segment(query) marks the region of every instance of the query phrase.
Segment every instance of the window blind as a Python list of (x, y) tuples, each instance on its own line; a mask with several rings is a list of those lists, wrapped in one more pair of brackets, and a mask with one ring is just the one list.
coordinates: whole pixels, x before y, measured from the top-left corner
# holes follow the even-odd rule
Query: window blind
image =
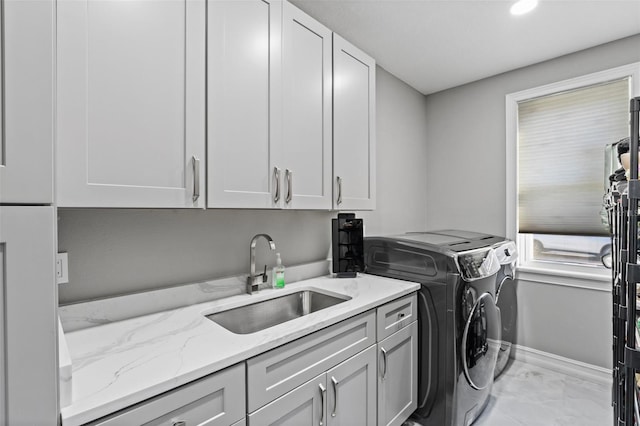
[(518, 107), (518, 227), (520, 233), (579, 235), (609, 235), (602, 224), (599, 213), (602, 207), (605, 146), (627, 136), (629, 132), (629, 78), (617, 80), (519, 102)]

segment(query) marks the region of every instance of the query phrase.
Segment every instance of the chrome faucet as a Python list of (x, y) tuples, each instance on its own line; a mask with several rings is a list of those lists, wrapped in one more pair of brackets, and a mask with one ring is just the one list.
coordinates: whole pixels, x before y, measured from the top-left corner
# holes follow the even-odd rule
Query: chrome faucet
[(256, 247), (257, 241), (259, 237), (264, 237), (267, 241), (271, 250), (275, 250), (276, 246), (273, 240), (269, 235), (265, 234), (257, 234), (252, 238), (250, 246), (250, 274), (247, 278), (247, 293), (252, 294), (253, 292), (258, 290), (260, 284), (267, 282), (266, 263), (264, 267), (264, 272), (256, 275), (255, 256), (256, 258)]

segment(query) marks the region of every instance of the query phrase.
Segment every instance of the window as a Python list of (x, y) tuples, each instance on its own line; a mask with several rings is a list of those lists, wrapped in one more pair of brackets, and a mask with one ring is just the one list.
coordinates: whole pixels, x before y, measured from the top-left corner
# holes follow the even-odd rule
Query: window
[(508, 190), (507, 233), (518, 242), (521, 267), (552, 271), (572, 272), (608, 276), (608, 272), (602, 266), (601, 257), (610, 247), (608, 231), (601, 219), (606, 146), (629, 135), (629, 100), (638, 90), (633, 88), (640, 74), (640, 63), (623, 67), (513, 94), (507, 95), (507, 154)]

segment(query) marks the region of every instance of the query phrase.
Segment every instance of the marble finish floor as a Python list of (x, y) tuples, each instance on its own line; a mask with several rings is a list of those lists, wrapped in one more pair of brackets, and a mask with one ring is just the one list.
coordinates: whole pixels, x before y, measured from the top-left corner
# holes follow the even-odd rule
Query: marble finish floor
[(490, 399), (485, 410), (472, 426), (607, 426), (613, 424), (613, 410), (611, 406), (611, 386), (592, 382), (512, 359), (510, 364), (495, 382)]

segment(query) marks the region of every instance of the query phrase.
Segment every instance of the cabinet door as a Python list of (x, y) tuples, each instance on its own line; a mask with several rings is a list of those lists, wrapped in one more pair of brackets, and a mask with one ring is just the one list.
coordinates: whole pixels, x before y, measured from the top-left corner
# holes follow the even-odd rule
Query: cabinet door
[(58, 367), (57, 334), (57, 299), (55, 273), (54, 222), (54, 207), (0, 206), (0, 425), (56, 425), (58, 417), (58, 395), (57, 372)]
[(3, 47), (0, 56), (0, 107), (0, 203), (31, 204), (49, 204), (53, 202), (53, 103), (54, 10), (55, 2), (46, 0), (33, 1), (3, 1), (0, 10), (0, 43)]
[(284, 2), (283, 11), (283, 80), (283, 142), (281, 163), (284, 168), (284, 206), (299, 209), (321, 209), (330, 210), (332, 206), (332, 123), (331, 119), (332, 65), (332, 42), (330, 30), (288, 2)]
[(341, 210), (371, 210), (375, 208), (376, 186), (375, 113), (375, 61), (370, 57), (334, 33), (333, 38), (333, 126), (334, 208)]
[(351, 358), (327, 372), (327, 426), (375, 426), (377, 401), (376, 346), (374, 345)]
[(391, 426), (401, 425), (417, 407), (417, 321), (413, 323), (392, 335), (378, 344), (378, 363), (379, 367), (378, 380), (378, 425)]
[(205, 0), (126, 1), (106, 0), (57, 1), (57, 202), (64, 207), (204, 207), (205, 145)]
[(323, 372), (355, 355), (370, 346), (376, 341), (375, 334), (375, 311), (369, 311), (269, 351), (247, 360), (247, 374), (248, 378), (247, 393), (247, 405), (250, 412), (283, 395)]
[(208, 206), (234, 208), (270, 208), (279, 207), (281, 203), (281, 165), (276, 160), (280, 155), (278, 148), (281, 138), (281, 98), (280, 75), (282, 2), (278, 0), (213, 0), (208, 2), (208, 141)]
[(279, 398), (256, 411), (248, 415), (248, 420), (249, 426), (315, 426), (322, 425), (326, 420), (326, 374), (322, 374)]

